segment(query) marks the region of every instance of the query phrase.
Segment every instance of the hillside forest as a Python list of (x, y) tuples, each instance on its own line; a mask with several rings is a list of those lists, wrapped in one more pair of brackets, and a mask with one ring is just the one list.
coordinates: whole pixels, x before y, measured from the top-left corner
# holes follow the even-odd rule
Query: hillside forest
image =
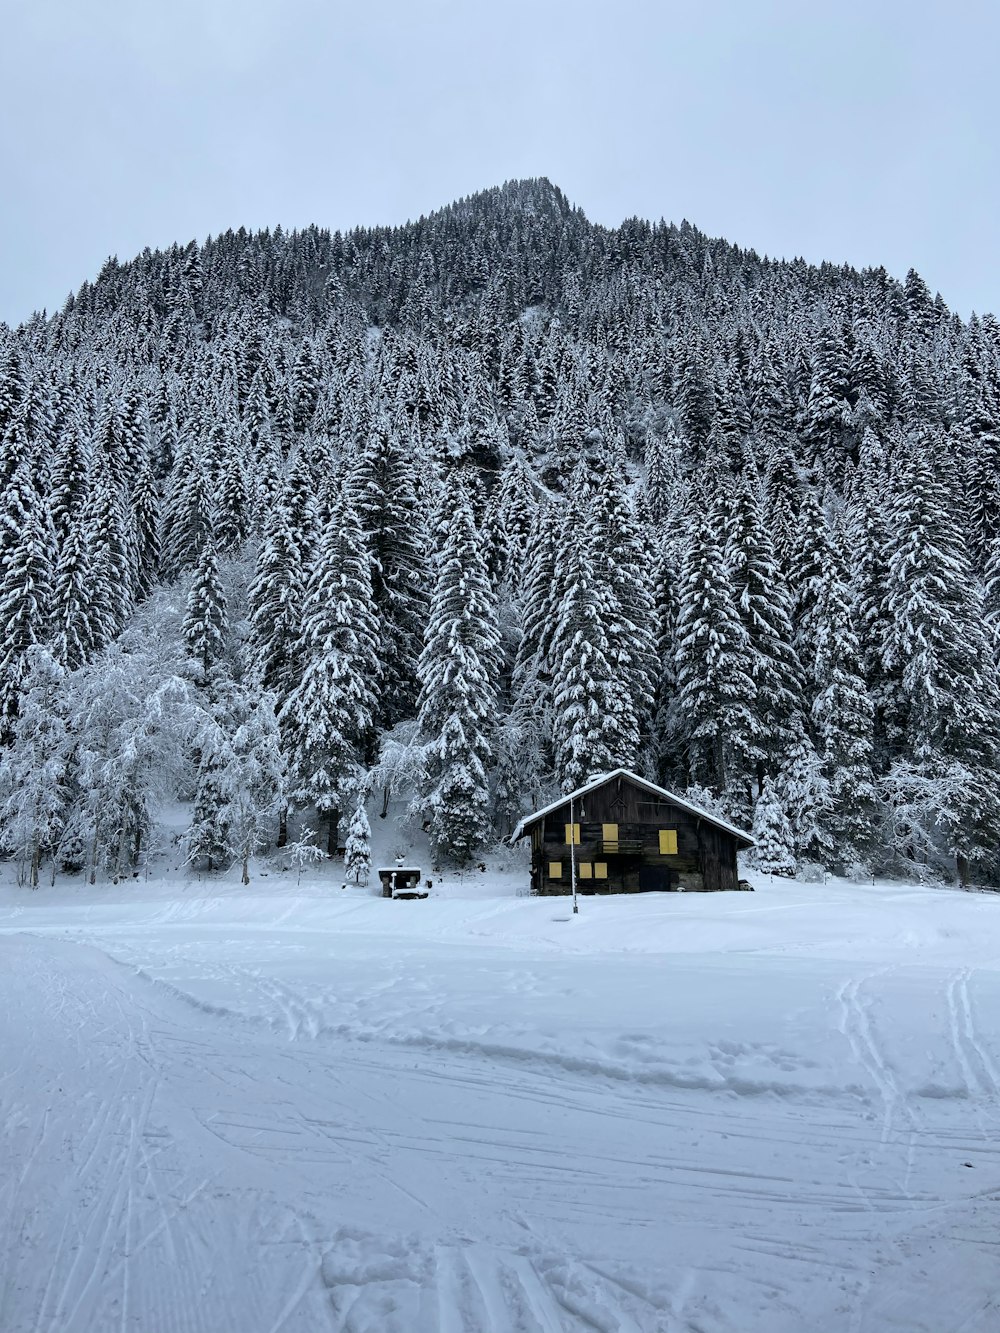
[(400, 808), (429, 838), (438, 865), (468, 865), (506, 839), (523, 812), (622, 764), (754, 831), (760, 868), (1000, 884), (1000, 324), (991, 315), (960, 320), (917, 274), (773, 260), (679, 225), (631, 220), (614, 230), (592, 224), (546, 180), (490, 189), (401, 228), (235, 232), (107, 263), (61, 309), (0, 333), (0, 838), (27, 885), (58, 875), (127, 878), (176, 837), (191, 867), (249, 871), (257, 854), (286, 843), (302, 856), (340, 852), (353, 879), (367, 877), (370, 821)]

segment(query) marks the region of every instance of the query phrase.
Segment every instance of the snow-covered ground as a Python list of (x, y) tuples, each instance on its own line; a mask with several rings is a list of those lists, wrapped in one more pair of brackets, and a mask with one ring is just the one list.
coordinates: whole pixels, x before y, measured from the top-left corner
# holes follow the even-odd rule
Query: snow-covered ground
[(758, 877), (757, 893), (584, 899), (576, 919), (565, 901), (515, 897), (515, 874), (439, 882), (428, 901), (387, 902), (325, 880), (272, 872), (249, 886), (181, 880), (110, 887), (0, 888), (0, 1328), (5, 1333), (291, 1333), (555, 1333), (560, 1330), (768, 1333), (993, 1333), (1000, 1325), (1000, 896), (903, 886), (803, 885)]

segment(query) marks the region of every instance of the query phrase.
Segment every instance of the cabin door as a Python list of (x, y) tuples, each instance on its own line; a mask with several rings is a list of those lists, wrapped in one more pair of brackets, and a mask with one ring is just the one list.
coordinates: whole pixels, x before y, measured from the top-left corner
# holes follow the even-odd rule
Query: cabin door
[(671, 888), (671, 872), (667, 867), (652, 865), (641, 865), (639, 869), (639, 887), (640, 891), (660, 892), (667, 891)]

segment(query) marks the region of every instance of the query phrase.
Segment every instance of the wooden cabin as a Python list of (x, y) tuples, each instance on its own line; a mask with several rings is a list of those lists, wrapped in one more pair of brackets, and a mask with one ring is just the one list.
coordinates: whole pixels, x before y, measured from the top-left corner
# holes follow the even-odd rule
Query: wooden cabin
[(578, 893), (621, 893), (651, 891), (697, 891), (736, 890), (740, 885), (737, 864), (737, 851), (754, 846), (751, 836), (713, 814), (623, 768), (596, 777), (581, 788), (521, 820), (510, 841), (531, 835), (531, 893), (539, 896), (571, 893), (574, 857)]

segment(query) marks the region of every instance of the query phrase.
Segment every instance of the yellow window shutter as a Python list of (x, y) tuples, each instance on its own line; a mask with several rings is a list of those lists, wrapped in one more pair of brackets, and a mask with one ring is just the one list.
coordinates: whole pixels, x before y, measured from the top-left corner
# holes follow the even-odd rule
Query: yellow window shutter
[(588, 862), (581, 862), (578, 867), (579, 873), (581, 879), (592, 879), (592, 865)]
[(567, 845), (575, 844), (579, 846), (581, 839), (581, 827), (579, 823), (565, 824), (565, 841)]
[(616, 850), (619, 839), (619, 829), (617, 823), (606, 823), (602, 825), (602, 841), (607, 851)]
[(607, 880), (608, 876), (608, 868), (606, 862), (594, 862), (594, 877), (597, 879)]
[(562, 862), (549, 862), (549, 879), (561, 879), (562, 875)]
[(659, 832), (659, 850), (661, 855), (676, 855), (678, 850), (677, 845), (677, 831), (672, 829), (661, 829)]

